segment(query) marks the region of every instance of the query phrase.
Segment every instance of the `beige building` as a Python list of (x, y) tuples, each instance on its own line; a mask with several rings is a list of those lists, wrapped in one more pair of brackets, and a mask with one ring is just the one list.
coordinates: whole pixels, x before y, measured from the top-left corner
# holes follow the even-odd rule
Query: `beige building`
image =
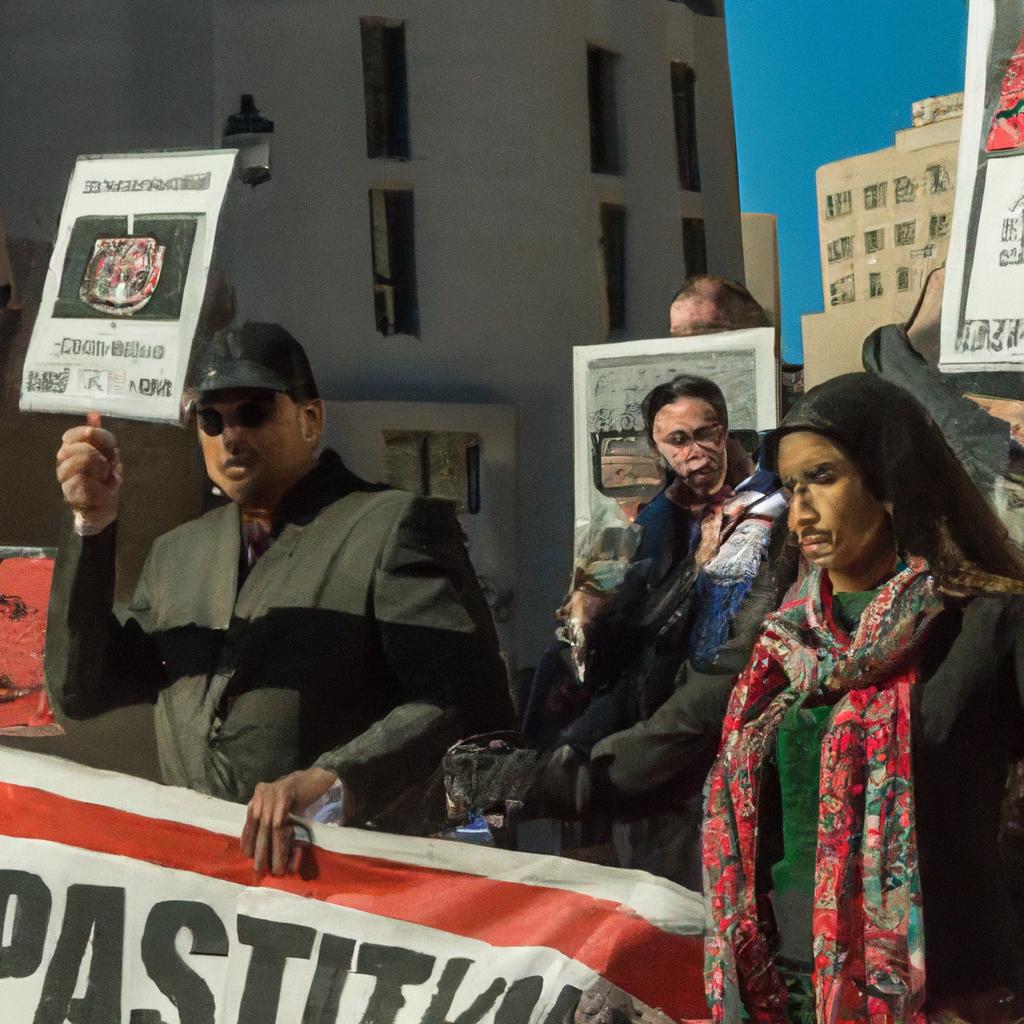
[(894, 146), (821, 166), (816, 176), (824, 312), (803, 315), (802, 325), (805, 378), (808, 387), (837, 375), (862, 369), (860, 352), (863, 340), (876, 327), (909, 319), (928, 273), (945, 263), (951, 227), (963, 96), (962, 92), (920, 100), (912, 107), (912, 127), (896, 133)]
[(777, 329), (780, 322), (780, 286), (777, 232), (777, 217), (773, 214), (741, 212), (741, 228), (746, 287), (766, 312), (772, 325)]

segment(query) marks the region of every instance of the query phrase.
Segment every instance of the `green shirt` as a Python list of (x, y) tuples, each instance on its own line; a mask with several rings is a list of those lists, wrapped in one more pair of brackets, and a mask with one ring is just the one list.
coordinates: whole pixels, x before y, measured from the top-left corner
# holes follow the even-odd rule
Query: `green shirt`
[[(812, 929), (814, 874), (819, 816), (819, 792), (821, 747), (832, 709), (831, 705), (803, 706), (797, 703), (782, 717), (776, 741), (776, 754), (782, 805), (783, 857), (772, 866), (773, 902), (780, 934), (780, 953), (793, 960), (808, 961), (812, 960)], [(833, 594), (833, 615), (841, 627), (849, 633), (854, 632), (864, 610), (879, 592), (878, 588), (868, 591)]]

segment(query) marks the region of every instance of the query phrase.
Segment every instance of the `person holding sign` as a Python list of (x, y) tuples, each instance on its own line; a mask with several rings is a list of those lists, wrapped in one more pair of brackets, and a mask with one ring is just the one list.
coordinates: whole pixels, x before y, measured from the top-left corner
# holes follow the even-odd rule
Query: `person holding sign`
[(67, 431), (57, 455), (57, 477), (74, 517), (74, 532), (60, 547), (51, 599), (46, 658), (51, 700), (67, 717), (80, 720), (129, 703), (153, 702), (162, 781), (250, 805), (241, 844), (259, 872), (298, 866), (288, 818), (339, 785), (345, 823), (366, 822), (431, 773), (449, 745), (461, 735), (507, 726), (512, 712), (496, 634), (450, 505), (366, 482), (350, 472), (332, 450), (317, 456), (324, 411), (305, 351), (277, 324), (250, 322), (199, 344), (191, 380), (195, 420), (208, 476), (231, 502), (158, 538), (149, 555), (133, 598), (122, 617), (112, 615), (116, 523), (124, 473), (115, 436), (91, 413), (87, 424)]

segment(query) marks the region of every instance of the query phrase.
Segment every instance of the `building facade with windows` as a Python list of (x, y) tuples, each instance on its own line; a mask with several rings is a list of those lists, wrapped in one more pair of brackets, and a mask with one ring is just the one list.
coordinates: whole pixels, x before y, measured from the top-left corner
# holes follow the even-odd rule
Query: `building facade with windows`
[[(518, 551), (515, 663), (533, 665), (550, 638), (569, 575), (572, 537), (571, 347), (605, 340), (666, 335), (668, 304), (688, 267), (744, 278), (731, 98), (724, 19), (708, 0), (519, 0), (515, 5), (486, 0), (198, 0), (184, 7), (111, 0), (99, 10), (69, 8), (56, 20), (45, 4), (20, 6), (8, 20), (0, 82), (17, 112), (0, 153), (0, 199), (10, 236), (50, 243), (76, 154), (219, 145), (225, 121), (246, 92), (273, 123), (271, 180), (255, 189), (234, 185), (222, 215), (214, 261), (233, 290), (239, 318), (279, 320), (307, 346), (325, 399), (514, 404), (518, 411), (517, 489)], [(103, 50), (102, 63), (80, 59), (88, 46)], [(134, 68), (132, 89), (123, 88), (124, 68)], [(102, 118), (93, 109), (96, 95), (104, 95)], [(50, 446), (37, 459), (52, 464)]]
[(912, 106), (912, 127), (896, 133), (894, 146), (821, 166), (816, 176), (824, 313), (805, 314), (802, 319), (805, 378), (808, 387), (842, 373), (861, 370), (860, 350), (864, 337), (880, 325), (909, 320), (928, 272), (945, 263), (951, 226), (962, 106), (962, 92), (922, 100)]

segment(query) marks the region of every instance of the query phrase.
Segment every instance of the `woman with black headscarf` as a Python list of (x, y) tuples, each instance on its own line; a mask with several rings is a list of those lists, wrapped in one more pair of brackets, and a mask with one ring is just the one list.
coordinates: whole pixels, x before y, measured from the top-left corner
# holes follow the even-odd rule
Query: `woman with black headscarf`
[(730, 698), (718, 759), (708, 780), (703, 846), (709, 921), (706, 979), (714, 1021), (916, 1022), (943, 1012), (977, 1024), (1013, 1019), (1012, 989), (1020, 966), (997, 839), (1001, 799), (1011, 752), (1024, 720), (1024, 606), (1009, 594), (1024, 593), (1024, 561), (921, 407), (906, 392), (876, 377), (850, 374), (811, 390), (768, 438), (766, 457), (791, 493), (789, 524), (808, 569), (780, 609), (765, 620), (756, 647)]

